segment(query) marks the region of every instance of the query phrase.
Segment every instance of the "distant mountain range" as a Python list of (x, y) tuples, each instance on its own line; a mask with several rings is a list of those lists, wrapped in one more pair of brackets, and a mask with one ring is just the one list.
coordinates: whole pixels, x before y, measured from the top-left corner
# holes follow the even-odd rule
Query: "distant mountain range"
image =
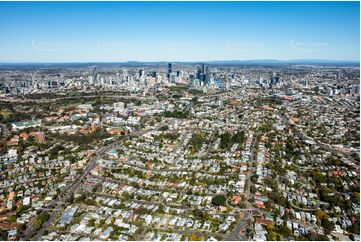
[(327, 60), (307, 59), (301, 59), (287, 60), (267, 59), (258, 59), (254, 60), (224, 60), (226, 61), (219, 60), (215, 61), (211, 61), (208, 63), (225, 64), (358, 64), (359, 66), (360, 61), (355, 61), (335, 60)]
[(336, 60), (329, 60), (307, 59), (282, 60), (272, 59), (256, 59), (254, 60), (225, 60), (203, 61), (158, 61), (150, 62), (138, 61), (116, 62), (51, 62), (47, 63), (43, 62), (4, 62), (0, 63), (0, 68), (56, 68), (82, 67), (93, 66), (110, 66), (119, 65), (130, 66), (153, 65), (162, 65), (170, 62), (176, 64), (198, 64), (202, 63), (212, 65), (306, 65), (329, 66), (350, 66), (355, 67), (360, 66), (360, 61)]

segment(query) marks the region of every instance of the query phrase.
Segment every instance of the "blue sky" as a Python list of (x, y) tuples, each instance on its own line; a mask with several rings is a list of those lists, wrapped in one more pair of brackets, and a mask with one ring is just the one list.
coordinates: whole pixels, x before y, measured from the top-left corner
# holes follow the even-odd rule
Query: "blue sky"
[(274, 59), (318, 59), (341, 60), (359, 60), (360, 56), (360, 10), (359, 2), (0, 2), (0, 62), (62, 62), (105, 61), (197, 61), (220, 60)]

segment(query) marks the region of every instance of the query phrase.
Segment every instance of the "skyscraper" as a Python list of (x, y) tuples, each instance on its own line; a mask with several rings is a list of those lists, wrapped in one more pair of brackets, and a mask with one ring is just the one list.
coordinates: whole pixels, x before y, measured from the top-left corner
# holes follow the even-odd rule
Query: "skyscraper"
[(198, 66), (197, 65), (197, 69), (196, 78), (199, 79), (200, 79), (200, 76), (202, 72), (201, 71), (200, 67)]
[(205, 74), (204, 72), (205, 76), (205, 79), (206, 83), (210, 83), (210, 78), (209, 69), (207, 65), (205, 68)]
[(95, 84), (97, 81), (98, 73), (97, 72), (97, 68), (95, 67), (94, 66), (92, 76), (92, 80)]
[(209, 79), (208, 70), (208, 66), (205, 66), (205, 64), (201, 64), (201, 67), (198, 66), (197, 69), (197, 79), (199, 79), (203, 84), (204, 85), (208, 83)]
[(168, 73), (171, 73), (172, 71), (172, 63), (168, 63)]
[(169, 82), (170, 80), (170, 75), (172, 72), (172, 63), (168, 63), (168, 67), (167, 78)]
[(128, 69), (124, 69), (123, 68), (122, 73), (123, 80), (126, 80), (128, 76)]

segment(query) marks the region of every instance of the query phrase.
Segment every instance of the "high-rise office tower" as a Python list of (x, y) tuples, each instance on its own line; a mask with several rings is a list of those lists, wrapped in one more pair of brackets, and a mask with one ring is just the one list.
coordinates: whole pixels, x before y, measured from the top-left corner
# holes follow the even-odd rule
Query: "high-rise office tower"
[(97, 69), (95, 66), (93, 69), (92, 77), (93, 83), (97, 83), (98, 73), (97, 74)]
[(171, 73), (172, 71), (172, 63), (168, 63), (168, 73)]
[(197, 70), (196, 77), (198, 79), (200, 79), (200, 76), (202, 72), (199, 66), (197, 66)]
[(208, 76), (207, 78), (208, 71), (208, 67), (204, 65), (206, 64), (201, 64), (201, 67), (197, 67), (197, 77), (203, 84), (203, 85), (207, 84)]
[(126, 80), (128, 76), (128, 69), (123, 69), (122, 72), (122, 76), (123, 80)]
[(205, 68), (205, 74), (204, 72), (205, 76), (205, 82), (209, 84), (210, 82), (210, 78), (209, 69), (207, 65)]
[(170, 73), (169, 76), (169, 82), (171, 83), (175, 83), (176, 81), (176, 73)]
[(170, 75), (172, 72), (172, 63), (168, 63), (168, 67), (167, 78), (169, 82), (170, 80)]

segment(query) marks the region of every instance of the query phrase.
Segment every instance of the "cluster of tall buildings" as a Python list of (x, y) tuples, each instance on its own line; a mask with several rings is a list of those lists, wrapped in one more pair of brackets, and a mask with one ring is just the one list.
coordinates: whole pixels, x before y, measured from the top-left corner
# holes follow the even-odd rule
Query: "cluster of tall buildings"
[(198, 65), (197, 70), (196, 78), (200, 80), (200, 82), (204, 83), (204, 85), (209, 84), (210, 80), (210, 78), (208, 66), (205, 66), (205, 64), (202, 64), (200, 68)]
[(173, 65), (172, 63), (168, 63), (167, 76), (166, 74), (167, 78), (167, 79), (169, 83), (177, 83), (182, 82), (183, 78), (183, 72), (178, 70), (179, 71), (174, 71), (173, 69)]
[(219, 79), (215, 79), (214, 75), (210, 73), (209, 68), (204, 64), (200, 64), (202, 65), (198, 65), (196, 71), (194, 75), (192, 73), (190, 76), (190, 84), (192, 88), (199, 89), (209, 88), (212, 89), (225, 89), (225, 84)]
[(284, 81), (281, 79), (280, 75), (274, 72), (273, 73), (268, 80), (268, 78), (265, 79), (261, 78), (260, 79), (257, 84), (265, 88), (270, 88), (270, 89), (283, 86), (284, 85)]

